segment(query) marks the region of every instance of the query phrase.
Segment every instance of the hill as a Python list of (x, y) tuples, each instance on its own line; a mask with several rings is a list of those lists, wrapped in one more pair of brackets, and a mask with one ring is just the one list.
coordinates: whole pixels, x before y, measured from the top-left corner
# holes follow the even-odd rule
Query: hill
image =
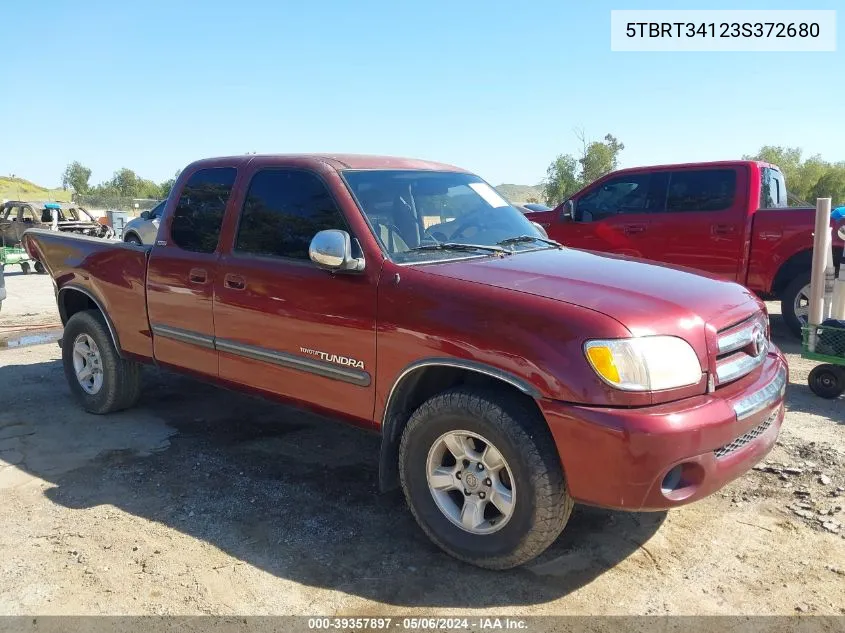
[(517, 204), (531, 201), (532, 197), (536, 201), (543, 202), (542, 185), (537, 185), (531, 186), (527, 185), (501, 184), (495, 187), (497, 191), (510, 201)]
[(42, 187), (25, 179), (8, 177), (0, 177), (0, 200), (6, 199), (13, 200), (41, 200), (70, 201), (71, 192), (60, 188), (52, 189)]

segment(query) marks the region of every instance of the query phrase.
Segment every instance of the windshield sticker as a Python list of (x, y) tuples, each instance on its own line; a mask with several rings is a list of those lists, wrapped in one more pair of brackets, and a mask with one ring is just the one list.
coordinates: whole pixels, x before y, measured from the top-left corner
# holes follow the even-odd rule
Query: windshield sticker
[(477, 193), (493, 208), (497, 208), (509, 206), (509, 203), (491, 187), (486, 183), (469, 183), (469, 187), (473, 189)]

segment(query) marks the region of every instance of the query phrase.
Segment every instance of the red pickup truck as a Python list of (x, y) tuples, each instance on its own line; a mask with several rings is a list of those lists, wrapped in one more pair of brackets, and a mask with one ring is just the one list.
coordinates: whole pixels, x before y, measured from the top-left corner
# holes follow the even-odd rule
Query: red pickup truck
[(508, 568), (528, 561), (543, 551), (561, 532), (575, 502), (632, 510), (666, 509), (700, 499), (747, 471), (772, 448), (783, 419), (787, 364), (770, 339), (765, 305), (743, 286), (660, 265), (560, 247), (480, 178), (458, 168), (425, 161), (382, 157), (295, 155), (220, 158), (193, 163), (182, 172), (164, 209), (155, 245), (144, 247), (38, 230), (24, 233), (25, 248), (53, 275), (63, 327), (62, 358), (71, 391), (87, 411), (102, 414), (130, 407), (139, 400), (141, 364), (156, 364), (238, 389), (309, 407), (381, 434), (380, 483), (383, 490), (401, 486), (419, 525), (436, 544), (455, 557), (487, 568)]
[[(815, 208), (788, 208), (786, 184), (782, 172), (774, 165), (752, 161), (730, 161), (631, 168), (612, 172), (578, 192), (554, 210), (528, 214), (529, 218), (541, 224), (551, 237), (571, 247), (628, 255), (695, 269), (744, 285), (762, 297), (781, 299), (783, 318), (797, 337), (807, 320)], [(834, 237), (834, 264), (839, 267), (843, 254), (842, 239)]]

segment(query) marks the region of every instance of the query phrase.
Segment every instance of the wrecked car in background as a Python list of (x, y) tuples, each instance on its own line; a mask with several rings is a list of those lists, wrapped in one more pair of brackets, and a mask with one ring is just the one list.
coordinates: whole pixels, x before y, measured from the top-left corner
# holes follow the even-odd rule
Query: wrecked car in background
[[(7, 246), (19, 244), (24, 231), (31, 228), (49, 229), (108, 239), (115, 235), (112, 228), (99, 222), (84, 208), (74, 203), (19, 201), (8, 201), (0, 205), (0, 221), (4, 220), (8, 222), (8, 227), (0, 230)], [(2, 226), (7, 227), (5, 221)]]

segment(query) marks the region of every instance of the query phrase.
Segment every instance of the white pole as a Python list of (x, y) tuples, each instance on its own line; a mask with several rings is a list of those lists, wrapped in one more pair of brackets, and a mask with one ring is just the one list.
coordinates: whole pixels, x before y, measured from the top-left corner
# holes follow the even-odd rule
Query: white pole
[[(809, 311), (809, 325), (818, 325), (823, 321), (825, 304), (824, 300), (825, 284), (825, 272), (828, 255), (827, 251), (831, 250), (830, 234), (831, 198), (817, 198), (811, 276)], [(811, 328), (810, 332), (809, 351), (815, 352), (815, 328)]]

